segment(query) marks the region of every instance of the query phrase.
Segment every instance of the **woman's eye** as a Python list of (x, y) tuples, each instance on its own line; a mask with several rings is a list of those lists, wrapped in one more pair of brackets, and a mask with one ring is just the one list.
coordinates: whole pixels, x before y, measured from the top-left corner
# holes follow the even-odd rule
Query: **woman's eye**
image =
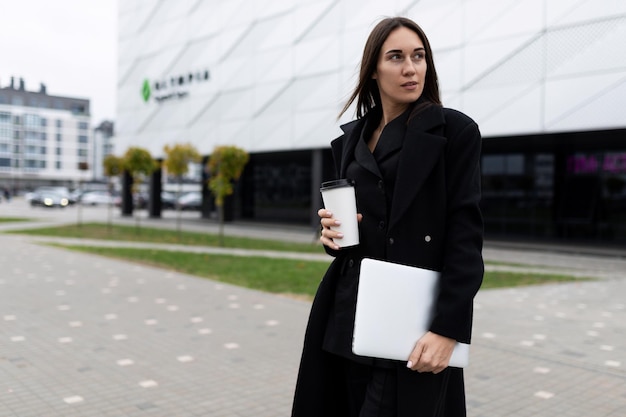
[(414, 56), (414, 59), (417, 60), (421, 60), (425, 58), (425, 54), (421, 52), (420, 53), (416, 53)]
[(401, 55), (397, 54), (394, 54), (390, 56), (390, 59), (395, 60), (397, 60), (402, 59)]

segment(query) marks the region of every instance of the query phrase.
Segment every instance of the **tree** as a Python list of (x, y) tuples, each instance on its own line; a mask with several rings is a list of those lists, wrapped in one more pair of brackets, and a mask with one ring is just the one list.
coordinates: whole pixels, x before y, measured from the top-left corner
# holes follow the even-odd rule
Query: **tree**
[[(113, 195), (112, 191), (113, 189), (113, 185), (112, 178), (118, 176), (122, 173), (123, 169), (123, 159), (112, 154), (109, 154), (104, 158), (103, 163), (104, 175), (109, 178), (108, 190), (112, 199)], [(109, 204), (108, 211), (108, 227), (110, 232), (112, 224), (112, 204)]]
[[(147, 150), (139, 147), (130, 147), (126, 152), (123, 158), (123, 170), (127, 172), (132, 178), (132, 188), (133, 194), (139, 190), (139, 187), (144, 177), (151, 175), (158, 167), (156, 162)], [(136, 214), (137, 226), (139, 226), (139, 218)]]
[(122, 172), (124, 167), (123, 163), (124, 163), (123, 159), (112, 154), (109, 154), (104, 158), (103, 163), (104, 175), (110, 178), (116, 176), (120, 175)]
[[(164, 161), (165, 167), (168, 173), (173, 175), (177, 178), (179, 187), (178, 186), (177, 199), (180, 197), (182, 189), (182, 176), (188, 172), (190, 163), (196, 163), (200, 161), (201, 156), (195, 147), (191, 143), (185, 144), (176, 144), (171, 147), (167, 145), (164, 147), (164, 151), (167, 156), (166, 160)], [(180, 240), (180, 234), (181, 228), (180, 224), (181, 214), (181, 209), (179, 204), (176, 205), (177, 215), (177, 230)]]
[(219, 240), (220, 246), (223, 246), (224, 203), (226, 197), (233, 194), (233, 182), (239, 179), (249, 159), (249, 155), (246, 151), (235, 146), (219, 146), (214, 148), (213, 152), (210, 157), (207, 166), (210, 176), (208, 182), (208, 186), (214, 196), (219, 215)]

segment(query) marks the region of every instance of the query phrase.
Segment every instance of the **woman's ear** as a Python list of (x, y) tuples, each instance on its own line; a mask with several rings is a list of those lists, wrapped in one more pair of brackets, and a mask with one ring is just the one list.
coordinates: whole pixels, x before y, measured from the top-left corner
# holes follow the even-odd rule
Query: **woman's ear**
[(372, 79), (375, 80), (377, 79), (377, 72), (375, 71), (372, 75)]

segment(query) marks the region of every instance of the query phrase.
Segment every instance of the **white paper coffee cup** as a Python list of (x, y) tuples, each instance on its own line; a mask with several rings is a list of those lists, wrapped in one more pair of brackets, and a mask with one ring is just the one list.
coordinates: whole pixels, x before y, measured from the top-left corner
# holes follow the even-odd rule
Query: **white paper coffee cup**
[(340, 226), (332, 226), (331, 230), (339, 232), (343, 234), (343, 238), (334, 240), (337, 245), (343, 248), (359, 245), (359, 236), (356, 201), (354, 181), (346, 179), (340, 179), (322, 183), (320, 190), (325, 208), (333, 213), (333, 218), (341, 222)]

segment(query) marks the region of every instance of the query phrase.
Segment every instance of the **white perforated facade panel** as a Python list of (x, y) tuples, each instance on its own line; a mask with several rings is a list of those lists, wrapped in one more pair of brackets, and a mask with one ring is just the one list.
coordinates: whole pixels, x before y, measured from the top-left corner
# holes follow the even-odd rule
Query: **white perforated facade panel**
[[(626, 2), (614, 0), (429, 0), (363, 1), (245, 0), (235, 1), (207, 0), (161, 1), (153, 0), (127, 0), (120, 2), (117, 130), (116, 151), (119, 155), (130, 145), (144, 146), (156, 156), (162, 156), (164, 144), (192, 141), (203, 154), (209, 154), (216, 144), (236, 144), (251, 152), (324, 148), (339, 134), (339, 124), (352, 118), (350, 114), (337, 121), (335, 117), (356, 83), (356, 73), (366, 36), (381, 16), (401, 14), (412, 18), (425, 29), (433, 46), (444, 104), (465, 112), (478, 122), (485, 136), (624, 128), (626, 101)], [(145, 100), (141, 89), (147, 81), (151, 95)]]

